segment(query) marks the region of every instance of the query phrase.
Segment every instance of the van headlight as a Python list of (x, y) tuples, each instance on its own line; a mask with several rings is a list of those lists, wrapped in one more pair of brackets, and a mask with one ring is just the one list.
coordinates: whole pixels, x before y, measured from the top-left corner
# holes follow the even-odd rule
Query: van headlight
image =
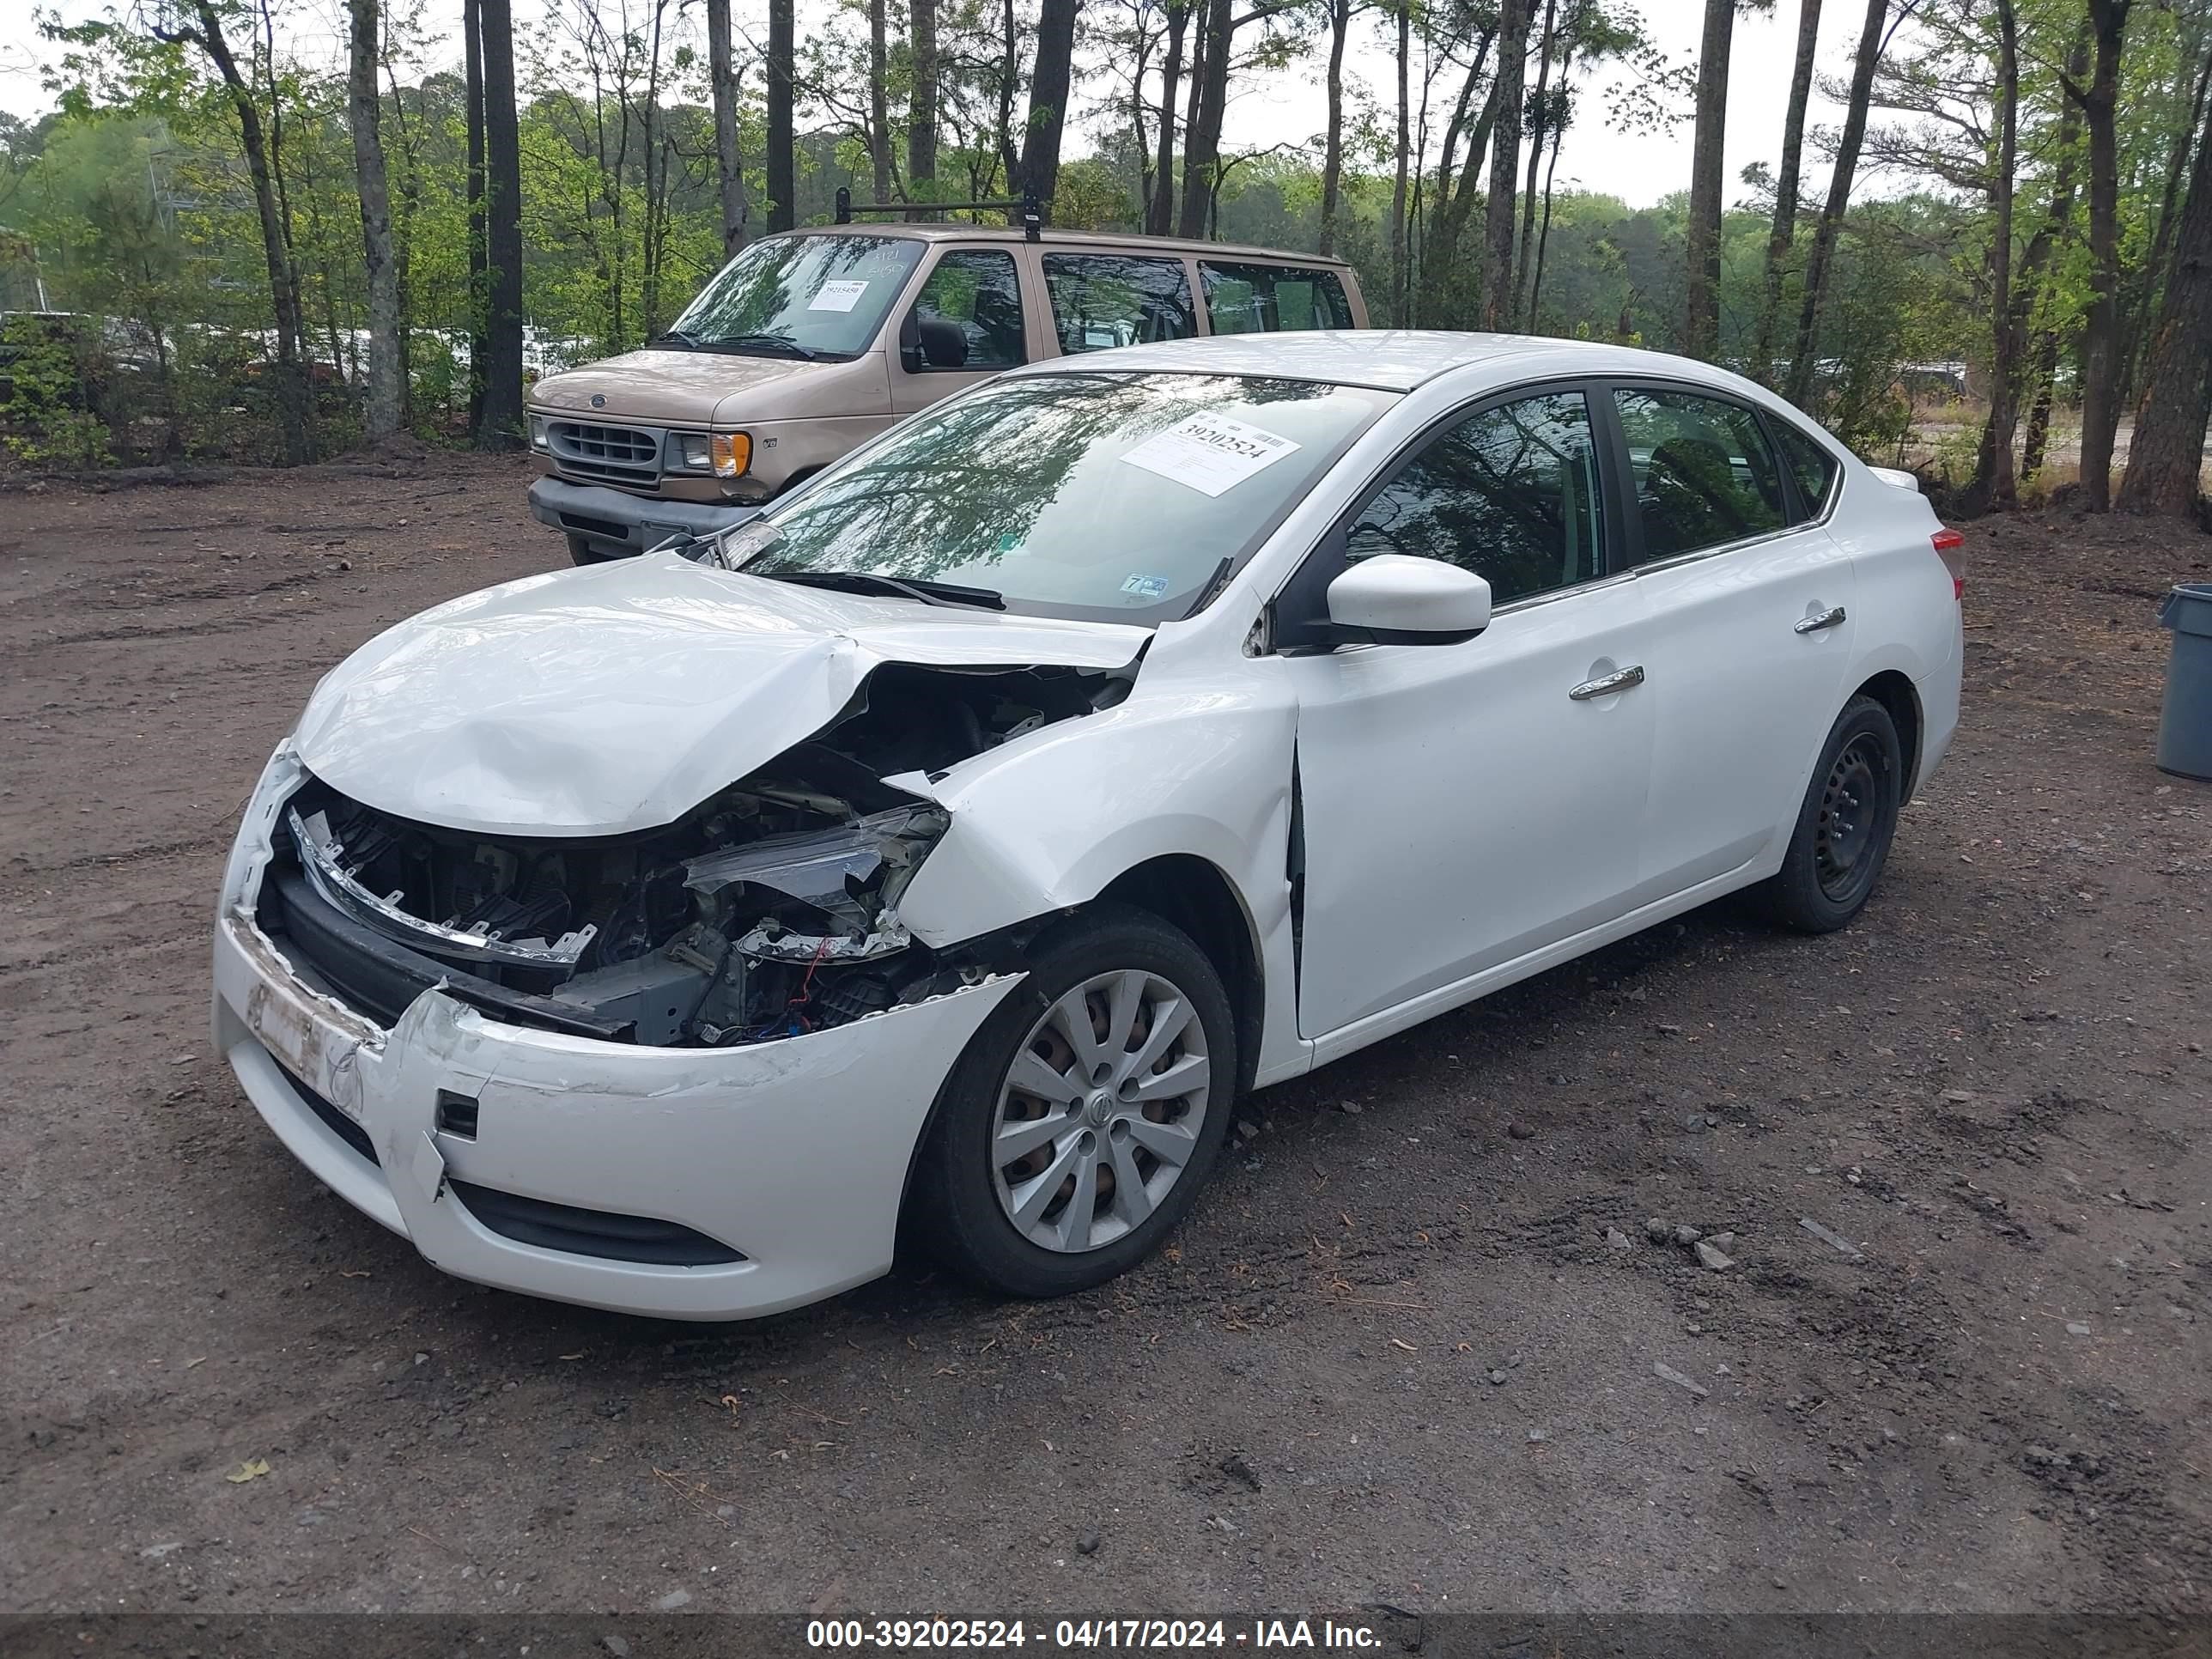
[(751, 446), (749, 434), (742, 432), (672, 434), (672, 465), (677, 470), (733, 479), (743, 476), (749, 468)]

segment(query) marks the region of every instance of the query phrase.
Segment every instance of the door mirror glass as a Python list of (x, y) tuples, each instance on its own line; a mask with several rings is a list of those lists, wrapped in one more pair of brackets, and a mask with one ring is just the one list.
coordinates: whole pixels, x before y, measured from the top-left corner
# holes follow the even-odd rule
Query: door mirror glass
[(1480, 575), (1439, 560), (1405, 555), (1382, 554), (1358, 561), (1332, 581), (1328, 591), (1328, 620), (1346, 641), (1387, 643), (1452, 643), (1483, 631), (1492, 618), (1491, 584)]

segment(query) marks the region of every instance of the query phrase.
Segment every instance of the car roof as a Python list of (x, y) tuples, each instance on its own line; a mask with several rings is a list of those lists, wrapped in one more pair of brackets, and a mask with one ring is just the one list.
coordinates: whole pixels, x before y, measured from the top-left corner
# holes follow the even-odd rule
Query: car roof
[[(1249, 258), (1347, 272), (1351, 267), (1337, 258), (1249, 246), (1125, 233), (1071, 232), (1045, 228), (1037, 240), (1043, 248), (1135, 253), (1191, 254), (1202, 257)], [(880, 235), (939, 241), (1021, 243), (1028, 237), (1020, 228), (939, 222), (856, 222), (845, 224), (800, 228), (778, 234), (794, 236)]]
[(1529, 358), (1556, 360), (1562, 372), (1611, 368), (1622, 372), (1695, 371), (1699, 378), (1711, 378), (1711, 368), (1646, 351), (1540, 337), (1422, 330), (1340, 330), (1232, 334), (1176, 340), (1048, 360), (1018, 374), (1091, 371), (1216, 373), (1357, 386), (1405, 392), (1448, 372), (1486, 362)]

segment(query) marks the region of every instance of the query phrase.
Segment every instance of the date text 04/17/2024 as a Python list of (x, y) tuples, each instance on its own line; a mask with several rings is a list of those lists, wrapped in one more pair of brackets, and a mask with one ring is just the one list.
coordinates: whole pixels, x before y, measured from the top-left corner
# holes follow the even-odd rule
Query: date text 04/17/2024
[(1048, 1626), (1020, 1620), (937, 1619), (809, 1620), (806, 1644), (811, 1649), (899, 1650), (1024, 1648), (1031, 1644), (1064, 1651), (1216, 1650), (1260, 1652), (1306, 1650), (1374, 1650), (1382, 1647), (1382, 1637), (1370, 1626), (1325, 1620), (1266, 1619), (1239, 1625), (1228, 1620), (1101, 1618), (1060, 1620)]

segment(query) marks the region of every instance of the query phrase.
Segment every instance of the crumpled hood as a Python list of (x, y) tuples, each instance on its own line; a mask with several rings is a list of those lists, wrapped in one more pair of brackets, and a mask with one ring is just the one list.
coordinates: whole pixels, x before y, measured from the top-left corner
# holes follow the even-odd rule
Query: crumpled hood
[(668, 552), (522, 579), (453, 600), (386, 630), (327, 675), (312, 696), (294, 736), (300, 757), (314, 774), (353, 799), (400, 817), (484, 834), (617, 836), (666, 823), (830, 723), (874, 667), (890, 662), (949, 667), (1125, 667), (1139, 655), (1148, 630), (1120, 624), (1066, 622), (831, 592), (704, 567)]

